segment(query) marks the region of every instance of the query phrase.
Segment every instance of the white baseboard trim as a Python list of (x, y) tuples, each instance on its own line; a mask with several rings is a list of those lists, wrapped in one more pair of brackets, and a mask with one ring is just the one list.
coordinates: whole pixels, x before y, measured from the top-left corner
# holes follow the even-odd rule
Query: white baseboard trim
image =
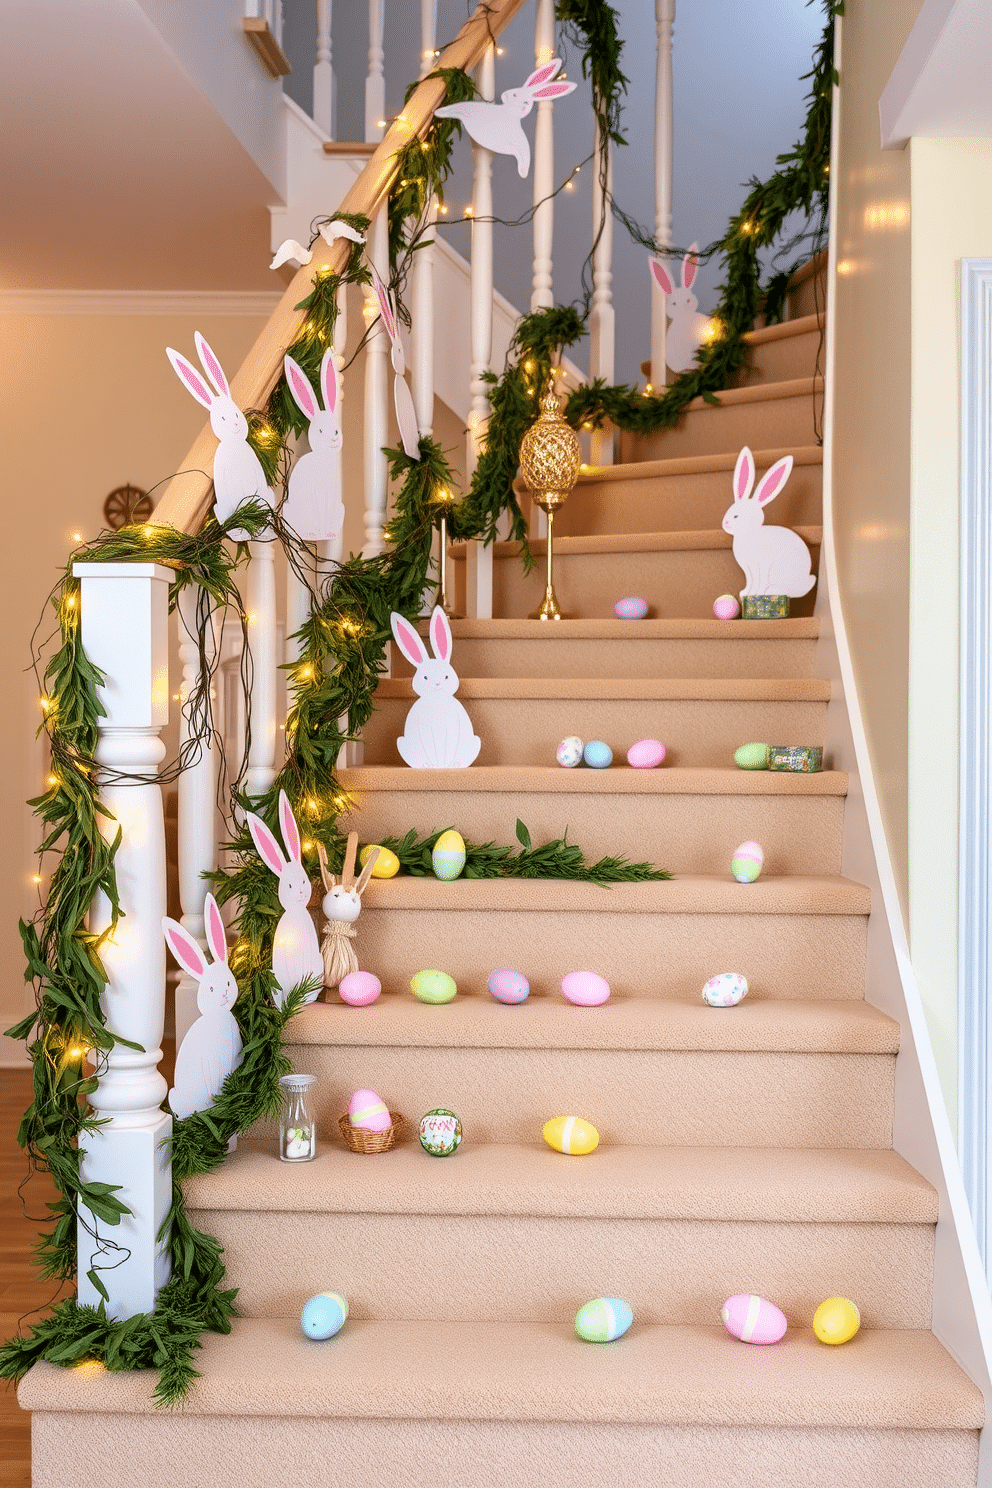
[(205, 315), (267, 318), (282, 297), (282, 288), (266, 291), (79, 289), (9, 289), (0, 291), (0, 313), (5, 315), (60, 316), (96, 315), (100, 316)]

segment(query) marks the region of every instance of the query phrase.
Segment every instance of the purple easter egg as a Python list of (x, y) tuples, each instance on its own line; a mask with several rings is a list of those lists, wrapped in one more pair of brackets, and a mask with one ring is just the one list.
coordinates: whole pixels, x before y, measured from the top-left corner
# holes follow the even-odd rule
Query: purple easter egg
[(522, 1003), (528, 997), (530, 990), (529, 982), (523, 974), (513, 969), (505, 968), (494, 970), (489, 976), (487, 985), (491, 996), (498, 1002), (509, 1005)]
[(640, 597), (632, 596), (623, 598), (616, 602), (614, 609), (615, 617), (622, 620), (637, 620), (645, 618), (648, 613), (649, 606), (647, 601)]

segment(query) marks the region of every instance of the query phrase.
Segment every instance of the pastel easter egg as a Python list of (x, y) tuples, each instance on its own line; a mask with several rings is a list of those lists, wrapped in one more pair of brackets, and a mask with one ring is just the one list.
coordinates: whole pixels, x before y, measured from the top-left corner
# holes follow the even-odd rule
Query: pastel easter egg
[(614, 617), (623, 620), (638, 620), (646, 617), (649, 609), (648, 602), (642, 598), (634, 596), (630, 596), (621, 599), (614, 604)]
[(702, 998), (707, 1005), (714, 1007), (724, 1007), (737, 1006), (748, 994), (748, 984), (746, 978), (738, 972), (723, 972), (712, 977), (703, 985)]
[(349, 1120), (352, 1127), (375, 1132), (389, 1131), (391, 1124), (391, 1118), (388, 1108), (379, 1096), (372, 1090), (363, 1088), (355, 1092), (349, 1104)]
[(573, 768), (581, 763), (583, 757), (584, 741), (577, 736), (569, 736), (561, 741), (556, 752), (556, 758), (559, 765), (565, 768)]
[(432, 1156), (441, 1157), (453, 1154), (461, 1143), (463, 1134), (461, 1121), (454, 1112), (446, 1108), (436, 1108), (423, 1115), (419, 1125), (419, 1140), (423, 1149)]
[(529, 996), (530, 988), (527, 978), (521, 972), (506, 968), (494, 970), (488, 978), (488, 989), (492, 997), (500, 1003), (512, 1005), (522, 1003)]
[(627, 753), (627, 762), (631, 767), (640, 769), (655, 768), (664, 761), (666, 754), (666, 746), (658, 740), (650, 739), (645, 739), (637, 742), (631, 746)]
[(838, 1345), (848, 1342), (859, 1330), (861, 1321), (858, 1307), (849, 1299), (841, 1297), (832, 1297), (822, 1302), (816, 1310), (813, 1320), (813, 1329), (817, 1338), (825, 1344)]
[(721, 1318), (728, 1332), (734, 1337), (746, 1343), (765, 1345), (776, 1343), (783, 1337), (787, 1329), (787, 1321), (783, 1312), (772, 1303), (756, 1295), (736, 1294), (726, 1300), (721, 1310)]
[[(386, 848), (379, 846), (377, 858), (370, 877), (378, 879), (390, 879), (396, 876), (400, 869), (400, 861), (396, 854)], [(370, 844), (362, 849), (359, 856), (360, 866), (364, 867), (376, 844)]]
[(587, 766), (598, 769), (610, 767), (613, 759), (612, 749), (603, 741), (595, 740), (587, 743), (584, 747), (583, 758)]
[(338, 986), (339, 995), (346, 1004), (357, 1007), (370, 1005), (380, 996), (382, 988), (380, 979), (369, 971), (356, 970), (344, 976)]
[(610, 996), (611, 989), (605, 978), (593, 972), (581, 970), (568, 973), (561, 982), (561, 991), (566, 1000), (577, 1006), (597, 1006), (606, 1002)]
[(740, 615), (741, 609), (738, 599), (733, 594), (725, 594), (718, 597), (713, 603), (713, 613), (720, 620), (734, 620)]
[(632, 1310), (627, 1302), (620, 1298), (602, 1297), (588, 1302), (578, 1309), (574, 1324), (576, 1334), (585, 1341), (600, 1343), (612, 1341), (622, 1336), (631, 1326), (633, 1319)]
[(599, 1145), (599, 1132), (588, 1122), (576, 1116), (561, 1116), (548, 1120), (543, 1126), (543, 1136), (546, 1143), (556, 1151), (569, 1155), (585, 1155), (590, 1153)]
[(432, 864), (434, 873), (437, 878), (446, 881), (454, 880), (461, 874), (466, 862), (465, 842), (460, 833), (453, 829), (449, 829), (441, 834), (436, 843), (432, 852)]
[(453, 978), (448, 974), (436, 969), (428, 969), (417, 972), (411, 980), (410, 986), (415, 996), (422, 1002), (437, 1005), (446, 1004), (453, 1000), (457, 992), (457, 987)]
[(764, 854), (760, 845), (755, 841), (749, 840), (742, 843), (735, 851), (731, 861), (731, 871), (736, 880), (741, 883), (754, 883), (760, 874), (764, 863)]
[(746, 770), (763, 770), (768, 768), (769, 757), (767, 744), (758, 742), (750, 742), (741, 745), (734, 753), (735, 764), (740, 768)]
[(318, 1294), (305, 1303), (301, 1313), (301, 1329), (306, 1337), (317, 1340), (325, 1340), (332, 1337), (339, 1332), (348, 1316), (348, 1303), (342, 1295), (335, 1292), (327, 1292)]

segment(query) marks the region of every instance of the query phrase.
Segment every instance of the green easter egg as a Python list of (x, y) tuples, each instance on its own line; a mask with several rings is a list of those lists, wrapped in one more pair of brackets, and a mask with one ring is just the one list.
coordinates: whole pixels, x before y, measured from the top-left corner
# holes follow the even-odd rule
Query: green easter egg
[(746, 770), (768, 769), (768, 745), (760, 742), (743, 743), (735, 752), (734, 757), (735, 764), (740, 768)]
[(465, 843), (460, 833), (453, 829), (448, 829), (438, 838), (432, 853), (432, 864), (434, 873), (437, 878), (449, 882), (459, 877), (465, 865), (466, 859)]
[(416, 997), (424, 1003), (439, 1005), (448, 1003), (454, 999), (457, 989), (454, 979), (448, 974), (436, 969), (426, 969), (415, 974), (410, 983), (411, 989)]

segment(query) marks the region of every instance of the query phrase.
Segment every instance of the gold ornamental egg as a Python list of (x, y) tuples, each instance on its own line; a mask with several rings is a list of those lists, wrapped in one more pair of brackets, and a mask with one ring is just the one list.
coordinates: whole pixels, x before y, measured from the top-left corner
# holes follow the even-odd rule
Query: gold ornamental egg
[(578, 436), (566, 420), (562, 412), (563, 401), (553, 392), (553, 381), (542, 401), (540, 416), (524, 435), (520, 448), (520, 464), (523, 477), (535, 500), (545, 510), (553, 510), (562, 504), (577, 481), (580, 462), (580, 445)]

